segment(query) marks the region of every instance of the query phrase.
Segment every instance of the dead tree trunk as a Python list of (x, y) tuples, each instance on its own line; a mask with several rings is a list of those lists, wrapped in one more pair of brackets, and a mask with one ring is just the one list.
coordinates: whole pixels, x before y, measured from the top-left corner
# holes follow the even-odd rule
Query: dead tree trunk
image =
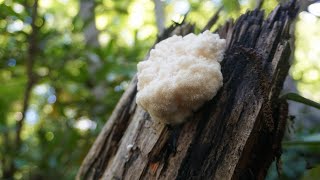
[[(273, 161), (281, 155), (281, 140), (284, 133), (287, 116), (287, 103), (278, 99), (285, 78), (288, 72), (289, 66), (288, 60), (291, 53), (289, 42), (289, 27), (296, 13), (296, 7), (294, 1), (286, 5), (276, 7), (266, 20), (263, 19), (263, 12), (259, 10), (250, 11), (240, 17), (235, 23), (228, 22), (217, 32), (223, 37), (227, 39), (228, 46), (225, 57), (221, 65), (224, 79), (224, 84), (215, 97), (207, 103), (188, 120), (188, 122), (178, 127), (169, 127), (163, 124), (156, 124), (145, 111), (136, 105), (135, 98), (137, 81), (136, 77), (132, 80), (131, 84), (120, 100), (113, 113), (95, 142), (83, 163), (77, 175), (77, 179), (183, 179), (264, 179), (268, 168)], [(162, 39), (176, 33), (184, 35), (192, 31), (192, 27), (186, 24), (165, 30)]]

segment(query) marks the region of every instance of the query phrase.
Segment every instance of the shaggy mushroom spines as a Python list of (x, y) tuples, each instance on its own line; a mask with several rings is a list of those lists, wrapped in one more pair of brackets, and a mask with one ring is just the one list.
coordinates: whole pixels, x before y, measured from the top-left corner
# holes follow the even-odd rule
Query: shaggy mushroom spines
[(147, 61), (143, 61), (138, 64), (138, 83), (137, 88), (138, 90), (136, 102), (151, 115), (152, 118), (168, 124), (178, 124), (184, 122), (192, 113), (198, 109), (207, 101), (214, 97), (223, 84), (223, 79), (220, 64), (223, 58), (226, 44), (225, 40), (220, 38), (218, 34), (212, 34), (208, 30), (198, 35), (190, 34), (183, 37), (179, 36), (174, 36), (164, 40), (156, 44), (155, 48), (151, 50), (150, 55)]

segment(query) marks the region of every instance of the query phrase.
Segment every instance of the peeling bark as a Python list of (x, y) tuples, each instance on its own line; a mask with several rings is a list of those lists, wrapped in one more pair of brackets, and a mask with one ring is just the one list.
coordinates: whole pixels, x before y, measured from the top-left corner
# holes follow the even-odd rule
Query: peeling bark
[[(182, 179), (264, 179), (268, 168), (273, 161), (281, 155), (281, 142), (285, 128), (287, 116), (287, 103), (279, 100), (278, 97), (289, 69), (290, 43), (289, 27), (296, 13), (295, 3), (293, 1), (286, 5), (276, 7), (266, 20), (263, 19), (263, 12), (259, 10), (250, 11), (240, 17), (235, 23), (228, 22), (218, 30), (219, 34), (227, 40), (228, 46), (224, 60), (221, 64), (224, 80), (224, 84), (216, 96), (195, 113), (185, 124), (177, 127), (172, 127), (154, 122), (146, 112), (135, 104), (137, 78), (133, 79), (129, 87), (120, 100), (112, 115), (108, 121), (86, 157), (77, 175), (77, 179)], [(159, 40), (171, 36), (172, 32), (186, 34), (192, 31), (192, 26), (184, 24), (175, 28), (171, 27), (165, 31)]]

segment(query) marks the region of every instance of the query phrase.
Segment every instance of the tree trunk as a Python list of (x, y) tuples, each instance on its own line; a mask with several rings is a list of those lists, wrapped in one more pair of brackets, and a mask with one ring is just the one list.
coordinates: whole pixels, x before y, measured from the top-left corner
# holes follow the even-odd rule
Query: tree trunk
[(100, 45), (98, 39), (99, 32), (96, 26), (95, 15), (95, 1), (93, 0), (79, 0), (80, 8), (78, 15), (84, 23), (83, 29), (84, 33), (84, 37), (85, 39), (86, 45), (89, 45), (93, 47), (97, 47)]
[[(286, 5), (276, 7), (266, 20), (263, 20), (263, 12), (259, 10), (250, 11), (243, 15), (234, 23), (228, 22), (218, 30), (219, 35), (227, 40), (227, 48), (224, 60), (221, 64), (224, 84), (215, 97), (208, 102), (185, 123), (177, 127), (172, 127), (154, 122), (147, 113), (141, 107), (137, 106), (135, 100), (137, 81), (136, 77), (132, 80), (131, 84), (120, 100), (113, 113), (95, 142), (83, 163), (77, 175), (77, 179), (184, 179), (263, 179), (272, 161), (279, 157), (281, 153), (281, 141), (284, 133), (287, 116), (287, 102), (278, 99), (285, 78), (288, 72), (289, 66), (288, 60), (291, 52), (289, 41), (289, 27), (296, 14), (296, 7), (294, 1)], [(186, 23), (175, 28), (168, 28), (159, 40), (167, 37), (174, 33), (184, 35), (191, 32), (193, 28)]]
[(156, 21), (158, 31), (158, 35), (159, 33), (160, 35), (165, 28), (165, 23), (164, 6), (164, 1), (158, 0), (153, 0), (154, 2), (155, 10), (154, 10)]

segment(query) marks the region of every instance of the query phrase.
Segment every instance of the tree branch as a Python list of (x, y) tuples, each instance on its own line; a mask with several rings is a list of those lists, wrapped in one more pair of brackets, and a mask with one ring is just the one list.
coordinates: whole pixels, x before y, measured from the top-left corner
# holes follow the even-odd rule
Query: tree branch
[(219, 14), (223, 8), (223, 6), (221, 6), (217, 11), (210, 19), (204, 28), (203, 28), (202, 32), (207, 31), (205, 30), (210, 30), (212, 26), (216, 23), (219, 18)]
[(29, 101), (31, 93), (31, 91), (36, 82), (36, 77), (33, 71), (33, 69), (35, 57), (37, 53), (37, 35), (39, 30), (40, 29), (36, 26), (35, 21), (38, 15), (38, 0), (35, 0), (33, 5), (32, 8), (32, 12), (31, 16), (32, 20), (31, 25), (32, 31), (29, 37), (28, 43), (29, 43), (28, 53), (26, 61), (26, 69), (28, 81), (27, 82), (26, 88), (24, 94), (23, 107), (22, 112), (22, 116), (21, 120), (17, 122), (16, 129), (16, 147), (18, 151), (21, 145), (21, 136), (20, 138), (22, 128), (25, 120), (27, 110), (29, 106)]
[[(27, 81), (26, 88), (24, 92), (23, 106), (22, 111), (22, 118), (17, 122), (16, 127), (15, 136), (15, 140), (13, 144), (14, 152), (16, 154), (18, 154), (22, 143), (21, 142), (21, 131), (23, 127), (25, 120), (27, 110), (29, 106), (29, 101), (31, 94), (32, 89), (36, 82), (36, 77), (34, 73), (33, 72), (34, 63), (37, 52), (37, 36), (39, 29), (36, 24), (35, 22), (38, 15), (38, 0), (35, 0), (33, 5), (31, 6), (33, 7), (28, 7), (28, 3), (24, 0), (24, 6), (31, 9), (31, 20), (32, 18), (31, 27), (32, 31), (28, 38), (28, 44), (29, 44), (27, 57), (26, 58), (26, 69)], [(10, 157), (5, 157), (3, 161), (7, 159), (6, 163), (7, 161), (8, 167), (4, 167), (3, 178), (6, 179), (12, 179), (16, 171), (16, 166), (15, 168), (14, 160), (9, 156)], [(6, 138), (6, 141), (9, 142), (9, 138)]]
[(95, 12), (96, 2), (93, 0), (81, 0), (80, 3), (80, 9), (78, 15), (83, 22), (84, 22), (83, 31), (86, 45), (88, 45), (92, 47), (99, 47), (100, 45), (98, 38), (99, 32), (99, 31), (96, 26), (95, 19)]

